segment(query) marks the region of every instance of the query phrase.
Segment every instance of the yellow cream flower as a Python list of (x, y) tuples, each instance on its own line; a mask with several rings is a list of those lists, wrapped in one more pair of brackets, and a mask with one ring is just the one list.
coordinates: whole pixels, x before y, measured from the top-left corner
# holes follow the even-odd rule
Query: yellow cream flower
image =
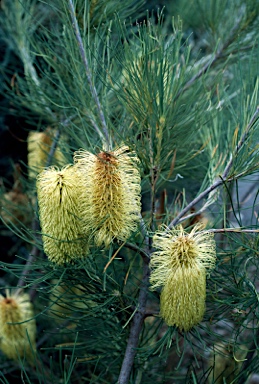
[(82, 203), (83, 219), (85, 223), (85, 231), (94, 233), (94, 239), (97, 246), (103, 246), (108, 247), (114, 238), (124, 241), (129, 237), (132, 232), (136, 231), (141, 210), (140, 195), (141, 190), (140, 185), (140, 175), (137, 167), (138, 159), (135, 152), (129, 152), (129, 147), (123, 146), (112, 152), (101, 152), (96, 155), (83, 150), (77, 151), (74, 158), (75, 162), (83, 177), (85, 182), (85, 192), (87, 197)]
[[(56, 131), (50, 128), (48, 128), (43, 132), (38, 132), (30, 131), (28, 137), (27, 141), (28, 153), (28, 158), (29, 178), (34, 179), (37, 174), (43, 170), (46, 165), (48, 157), (53, 140)], [(55, 151), (53, 159), (55, 165), (62, 166), (66, 164), (66, 159), (60, 148), (60, 141), (59, 144)]]
[(160, 312), (161, 316), (169, 326), (177, 326), (181, 330), (187, 331), (202, 320), (205, 310), (206, 286), (206, 274), (214, 267), (216, 259), (216, 246), (213, 234), (205, 231), (201, 231), (202, 226), (198, 223), (189, 234), (181, 226), (168, 231), (159, 231), (154, 235), (153, 246), (159, 250), (154, 252), (151, 257), (151, 274), (150, 281), (152, 290), (158, 287), (162, 287), (161, 295)]
[(25, 355), (30, 358), (33, 356), (33, 352), (36, 348), (35, 342), (36, 334), (36, 326), (35, 319), (33, 319), (33, 312), (32, 305), (27, 294), (15, 292), (12, 295), (7, 289), (6, 296), (0, 295), (0, 348), (7, 357), (14, 359), (23, 358)]
[(42, 234), (44, 250), (50, 261), (52, 261), (58, 264), (63, 264), (85, 256), (87, 252), (87, 243), (83, 235), (82, 218), (80, 215), (80, 206), (82, 203), (82, 198), (85, 198), (84, 193), (84, 187), (81, 181), (81, 175), (74, 166), (67, 166), (61, 170), (51, 167), (40, 173), (37, 178), (37, 191), (39, 208), (39, 212)]

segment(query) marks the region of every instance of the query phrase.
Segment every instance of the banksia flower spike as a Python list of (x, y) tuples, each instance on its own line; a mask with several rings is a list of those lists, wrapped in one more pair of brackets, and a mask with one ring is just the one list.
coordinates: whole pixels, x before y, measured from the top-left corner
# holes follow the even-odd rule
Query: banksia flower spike
[(161, 316), (169, 326), (177, 326), (181, 330), (188, 331), (202, 320), (205, 310), (206, 286), (206, 276), (211, 269), (214, 268), (216, 257), (216, 248), (213, 234), (205, 231), (200, 231), (203, 227), (198, 223), (189, 234), (180, 226), (169, 231), (158, 232), (154, 235), (153, 246), (159, 250), (154, 252), (151, 257), (151, 274), (150, 281), (152, 290), (158, 287), (162, 287), (160, 302), (160, 312)]
[(17, 291), (12, 295), (7, 289), (6, 296), (0, 295), (0, 347), (3, 353), (8, 357), (16, 360), (25, 356), (30, 359), (33, 357), (33, 352), (36, 347), (35, 343), (36, 333), (36, 326), (35, 319), (33, 319), (33, 310), (28, 295)]
[(84, 212), (83, 216), (85, 223), (85, 229), (94, 233), (95, 245), (108, 247), (115, 238), (124, 241), (137, 229), (141, 209), (140, 196), (140, 175), (137, 167), (138, 159), (135, 152), (129, 152), (129, 147), (123, 146), (112, 152), (101, 152), (95, 155), (83, 150), (76, 152), (74, 159), (77, 166), (85, 180), (85, 191), (88, 198), (84, 200), (84, 204), (82, 208)]
[(82, 195), (84, 191), (80, 173), (72, 166), (67, 166), (61, 170), (51, 167), (40, 173), (37, 178), (37, 191), (39, 208), (39, 212), (42, 234), (44, 250), (50, 261), (52, 261), (58, 264), (63, 264), (85, 256), (87, 252), (87, 243), (82, 234), (82, 220), (80, 216), (80, 205), (82, 201)]
[[(28, 156), (29, 178), (34, 179), (37, 174), (43, 170), (46, 165), (48, 157), (49, 152), (52, 144), (55, 133), (53, 129), (49, 128), (42, 132), (35, 132), (33, 131), (29, 133), (27, 142), (28, 144)], [(66, 164), (66, 160), (59, 146), (58, 146), (55, 151), (53, 159), (55, 164), (59, 166), (62, 166)]]

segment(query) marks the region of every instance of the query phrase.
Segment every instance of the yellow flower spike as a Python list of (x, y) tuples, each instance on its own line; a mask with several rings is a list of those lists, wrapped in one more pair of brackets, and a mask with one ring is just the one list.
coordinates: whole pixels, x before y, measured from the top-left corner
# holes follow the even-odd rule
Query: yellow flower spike
[[(28, 158), (29, 178), (34, 179), (37, 174), (45, 168), (53, 139), (56, 131), (50, 128), (48, 128), (43, 132), (35, 132), (33, 131), (29, 132), (27, 143), (28, 143)], [(56, 165), (62, 166), (66, 164), (66, 160), (65, 157), (60, 149), (60, 146), (58, 146), (55, 151), (53, 159)]]
[(188, 331), (202, 320), (205, 310), (206, 286), (206, 276), (210, 270), (214, 268), (216, 259), (216, 246), (213, 234), (205, 231), (200, 231), (203, 225), (197, 224), (190, 233), (185, 232), (182, 226), (168, 231), (159, 231), (154, 235), (153, 246), (159, 250), (152, 254), (150, 263), (151, 271), (150, 283), (153, 290), (162, 286), (160, 308), (160, 315), (170, 327), (175, 325), (181, 330)]
[(129, 152), (129, 147), (123, 146), (112, 152), (101, 152), (95, 155), (83, 150), (77, 151), (74, 158), (76, 164), (81, 172), (85, 182), (85, 190), (86, 194), (89, 198), (85, 199), (82, 207), (85, 224), (85, 230), (93, 232), (96, 245), (108, 247), (115, 238), (124, 241), (129, 237), (132, 232), (136, 231), (141, 210), (140, 195), (141, 190), (140, 185), (140, 175), (137, 167), (138, 159), (135, 152)]
[(33, 310), (32, 305), (29, 299), (29, 295), (22, 293), (18, 293), (18, 291), (12, 294), (7, 290), (6, 293), (6, 297), (0, 294), (0, 347), (3, 353), (8, 357), (16, 360), (25, 356), (31, 359), (36, 348), (35, 340), (36, 336), (36, 326), (35, 319), (33, 319)]
[(83, 235), (82, 220), (80, 213), (80, 207), (84, 193), (84, 187), (81, 181), (81, 175), (74, 166), (68, 166), (60, 170), (50, 167), (39, 174), (37, 178), (37, 190), (39, 209), (39, 214), (42, 232), (44, 250), (50, 261), (61, 265), (63, 264), (85, 256), (88, 249), (86, 240)]

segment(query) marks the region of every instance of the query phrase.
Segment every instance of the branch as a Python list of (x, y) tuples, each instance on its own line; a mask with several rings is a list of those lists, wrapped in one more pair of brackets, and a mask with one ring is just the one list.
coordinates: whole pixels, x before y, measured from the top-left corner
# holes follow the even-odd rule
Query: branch
[[(217, 179), (214, 183), (194, 199), (177, 215), (171, 222), (168, 226), (168, 229), (170, 229), (179, 223), (181, 218), (194, 206), (201, 200), (211, 192), (220, 186), (223, 182), (223, 180), (221, 179)], [(188, 218), (191, 216), (189, 215), (185, 217)], [(184, 219), (180, 221), (182, 221), (186, 218), (182, 218)]]
[[(232, 181), (235, 177), (228, 178), (229, 173), (233, 164), (233, 160), (238, 154), (238, 153), (243, 146), (253, 125), (259, 117), (259, 105), (251, 118), (248, 124), (235, 149), (235, 153), (231, 157), (226, 166), (222, 174), (222, 176), (216, 179), (215, 182), (204, 191), (202, 192), (187, 205), (171, 222), (168, 227), (169, 230), (180, 222), (184, 220), (183, 216), (194, 206), (199, 202), (206, 196), (221, 185), (226, 182)], [(186, 218), (190, 218), (189, 214)]]
[(245, 233), (258, 233), (259, 231), (259, 229), (252, 229), (234, 228), (222, 228), (220, 229), (210, 229), (202, 231), (200, 232), (212, 233), (223, 233), (228, 232)]
[[(109, 150), (110, 144), (110, 140), (108, 130), (105, 119), (104, 115), (96, 89), (94, 85), (92, 80), (92, 76), (89, 65), (84, 46), (80, 32), (76, 16), (74, 5), (72, 0), (68, 0), (68, 4), (69, 10), (71, 16), (72, 24), (76, 37), (77, 43), (78, 41), (79, 50), (85, 69), (87, 79), (90, 89), (91, 94), (96, 105), (99, 115), (102, 127), (103, 134), (106, 140), (107, 150)], [(100, 134), (100, 130), (97, 130), (97, 133)], [(94, 126), (96, 129), (95, 125)]]
[(137, 310), (133, 318), (126, 349), (118, 381), (118, 384), (128, 384), (135, 357), (137, 350), (139, 340), (139, 336), (141, 332), (143, 323), (146, 316), (145, 310), (146, 308), (146, 304), (148, 292), (148, 285), (150, 273), (149, 265), (145, 263), (143, 269), (143, 276), (142, 283), (140, 289), (138, 304)]
[[(21, 275), (17, 284), (18, 291), (19, 293), (26, 284), (26, 278), (30, 271), (30, 267), (40, 252), (39, 248), (35, 245), (34, 245), (25, 264)], [(35, 218), (32, 224), (32, 228), (34, 232), (38, 231), (39, 229), (39, 224), (36, 218)]]
[(146, 247), (145, 251), (140, 250), (130, 243), (126, 243), (125, 245), (142, 253), (143, 263), (144, 261), (143, 270), (143, 274), (142, 281), (139, 294), (138, 303), (135, 313), (132, 320), (130, 331), (122, 365), (118, 381), (118, 384), (128, 384), (135, 357), (139, 341), (139, 338), (146, 315), (146, 305), (148, 294), (148, 286), (150, 274), (149, 262), (150, 260), (150, 255), (152, 244), (152, 239), (150, 239), (144, 222), (143, 218), (141, 218), (141, 226), (142, 232), (144, 236), (144, 240)]

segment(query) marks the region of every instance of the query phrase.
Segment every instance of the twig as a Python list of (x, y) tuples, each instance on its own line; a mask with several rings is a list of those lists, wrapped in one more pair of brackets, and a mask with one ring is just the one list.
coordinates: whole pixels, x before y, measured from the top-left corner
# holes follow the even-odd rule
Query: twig
[[(141, 218), (142, 232), (144, 236), (145, 244), (146, 245), (145, 250), (141, 251), (144, 265), (143, 263), (143, 274), (140, 289), (137, 307), (132, 320), (130, 331), (122, 365), (121, 368), (118, 381), (118, 384), (126, 384), (128, 383), (136, 354), (139, 341), (139, 337), (142, 329), (142, 326), (146, 316), (146, 305), (148, 294), (148, 286), (150, 274), (149, 262), (150, 260), (150, 255), (152, 248), (152, 239), (149, 237), (143, 218)], [(125, 245), (130, 248), (133, 244), (127, 243)], [(141, 252), (134, 245), (133, 248), (139, 252)], [(153, 215), (153, 212), (150, 213)]]
[[(179, 223), (181, 218), (194, 206), (201, 200), (211, 192), (220, 186), (223, 182), (223, 180), (221, 179), (217, 179), (214, 183), (194, 199), (177, 215), (171, 222), (168, 226), (168, 229), (170, 229)], [(189, 214), (187, 217), (189, 218)]]
[[(171, 222), (167, 228), (170, 229), (179, 223), (181, 218), (194, 206), (199, 202), (206, 196), (221, 185), (226, 182), (232, 181), (235, 177), (233, 176), (228, 179), (228, 175), (233, 163), (234, 156), (232, 155), (226, 166), (223, 172), (221, 177), (216, 179), (215, 182), (204, 191), (202, 192), (187, 205)], [(247, 126), (236, 147), (234, 155), (237, 155), (240, 150), (244, 144), (248, 136), (249, 132), (251, 128), (258, 118), (259, 114), (259, 105), (251, 118)]]
[[(17, 286), (19, 288), (18, 291), (19, 292), (20, 292), (26, 283), (26, 278), (30, 271), (30, 267), (33, 262), (34, 262), (35, 258), (39, 255), (40, 251), (38, 247), (35, 245), (34, 244), (25, 265), (23, 269), (23, 271), (19, 279)], [(37, 232), (39, 229), (39, 224), (37, 220), (38, 219), (34, 219), (32, 226), (33, 232)]]
[(104, 273), (105, 273), (107, 269), (112, 262), (116, 257), (117, 255), (123, 247), (125, 244), (125, 242), (120, 245), (120, 246), (115, 252), (108, 262), (105, 266), (103, 272)]
[(147, 263), (149, 262), (150, 257), (148, 253), (137, 245), (136, 244), (123, 242), (115, 252), (111, 258), (105, 266), (103, 272), (105, 273), (110, 264), (111, 264), (116, 257), (120, 251), (124, 246), (138, 253), (142, 256), (144, 262)]
[[(178, 224), (179, 224), (184, 221), (188, 220), (203, 213), (208, 206), (208, 202), (206, 202), (199, 210), (189, 214), (179, 219)], [(249, 197), (249, 195), (256, 187), (257, 189), (257, 184), (258, 180), (255, 180), (254, 184), (252, 184), (252, 185), (247, 192), (247, 195), (245, 200), (240, 203), (240, 206), (244, 204)], [(232, 181), (241, 177), (246, 173), (244, 172), (242, 173), (240, 173), (233, 178), (229, 178), (228, 181), (228, 182)]]
[[(102, 127), (103, 134), (106, 140), (107, 150), (109, 150), (110, 146), (110, 140), (107, 126), (104, 115), (96, 89), (93, 83), (90, 69), (89, 65), (84, 46), (80, 32), (76, 16), (75, 9), (74, 5), (72, 0), (68, 0), (68, 5), (71, 17), (72, 22), (72, 26), (74, 30), (78, 44), (81, 57), (84, 65), (88, 83), (89, 85), (91, 94), (97, 107)], [(100, 130), (97, 130), (97, 133), (100, 134)], [(94, 125), (94, 126), (96, 130), (96, 126)]]
[(190, 214), (185, 216), (178, 220), (178, 224), (179, 224), (184, 221), (188, 220), (196, 216), (198, 216), (203, 213), (207, 206), (207, 204), (203, 204), (205, 205), (199, 210)]
[(127, 345), (120, 373), (118, 381), (118, 384), (127, 384), (129, 380), (135, 357), (139, 340), (139, 336), (141, 332), (145, 316), (146, 303), (147, 299), (148, 291), (148, 287), (147, 287), (149, 279), (150, 273), (149, 265), (146, 263), (144, 263), (143, 272), (143, 276), (142, 283), (140, 289), (138, 304), (137, 310), (133, 318), (130, 331)]
[(220, 229), (210, 229), (202, 231), (200, 232), (213, 233), (223, 233), (228, 232), (245, 233), (258, 233), (259, 231), (259, 229), (251, 229), (233, 228), (222, 228)]

